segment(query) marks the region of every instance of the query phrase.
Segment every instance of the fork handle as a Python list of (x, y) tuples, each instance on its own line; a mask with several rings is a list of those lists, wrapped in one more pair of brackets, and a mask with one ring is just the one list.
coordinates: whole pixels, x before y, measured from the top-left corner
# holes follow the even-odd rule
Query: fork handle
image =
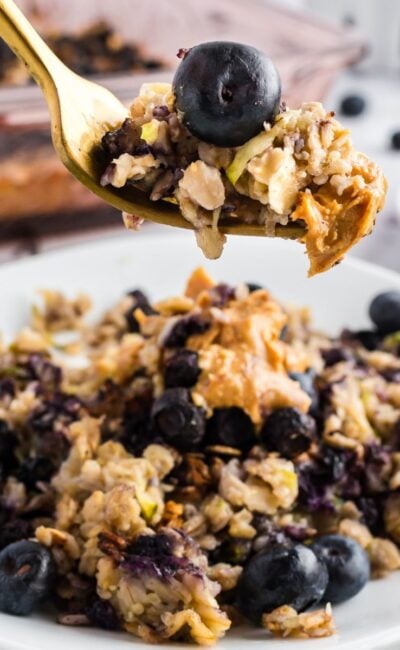
[(12, 0), (0, 0), (0, 35), (17, 56), (27, 67), (31, 76), (41, 87), (46, 95), (46, 93), (50, 86), (54, 88), (57, 71), (61, 67), (65, 67), (63, 64), (42, 39), (22, 12)]

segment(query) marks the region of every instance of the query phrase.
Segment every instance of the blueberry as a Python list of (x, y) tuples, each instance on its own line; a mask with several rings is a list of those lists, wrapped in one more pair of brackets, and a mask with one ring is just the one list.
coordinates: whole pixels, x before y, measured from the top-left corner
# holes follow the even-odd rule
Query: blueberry
[(342, 347), (333, 347), (327, 349), (321, 350), (321, 355), (324, 361), (326, 367), (330, 367), (339, 363), (343, 361), (350, 361), (353, 357), (351, 351), (346, 348)]
[(18, 469), (17, 474), (18, 480), (25, 484), (28, 489), (35, 489), (38, 482), (48, 482), (55, 470), (55, 467), (53, 463), (49, 458), (37, 456), (38, 457), (27, 458), (23, 461)]
[(161, 532), (155, 535), (142, 534), (127, 546), (127, 554), (151, 557), (156, 558), (173, 554), (173, 543), (171, 538), (166, 534)]
[(366, 494), (371, 495), (387, 492), (387, 486), (393, 463), (391, 449), (381, 444), (370, 444), (365, 446), (365, 454), (362, 468), (363, 474), (363, 485)]
[(289, 373), (290, 378), (299, 383), (302, 390), (310, 397), (312, 401), (310, 407), (310, 411), (314, 412), (318, 405), (318, 395), (317, 391), (315, 387), (315, 381), (316, 375), (315, 371), (311, 368), (302, 373), (296, 372)]
[(102, 137), (102, 145), (107, 157), (110, 161), (124, 153), (134, 154), (137, 147), (140, 143), (143, 143), (140, 136), (140, 128), (128, 117), (119, 128), (114, 131), (109, 131)]
[(374, 330), (360, 330), (354, 331), (344, 330), (342, 333), (342, 338), (345, 342), (349, 343), (353, 343), (359, 344), (369, 351), (373, 351), (377, 349), (380, 345), (382, 341), (382, 337), (380, 333)]
[(284, 530), (271, 521), (271, 519), (265, 515), (255, 514), (251, 523), (251, 525), (257, 530), (257, 534), (252, 541), (252, 550), (255, 552), (264, 551), (272, 546), (278, 545), (281, 546), (288, 545), (290, 541)]
[(388, 334), (400, 331), (400, 291), (392, 290), (377, 295), (372, 301), (369, 308), (369, 314), (372, 321), (376, 326), (381, 334)]
[(129, 332), (136, 333), (140, 331), (139, 323), (134, 315), (134, 311), (138, 308), (142, 310), (144, 314), (149, 315), (156, 313), (149, 302), (148, 298), (142, 291), (138, 290), (133, 290), (127, 294), (132, 297), (133, 301), (132, 307), (126, 312), (125, 317)]
[(10, 378), (6, 377), (4, 377), (0, 379), (0, 399), (6, 396), (10, 397), (14, 397), (16, 393), (16, 385), (14, 380)]
[(235, 289), (227, 284), (221, 283), (216, 285), (209, 290), (209, 293), (213, 306), (222, 307), (228, 303), (231, 300), (235, 299)]
[(150, 407), (146, 406), (143, 410), (139, 410), (129, 414), (124, 417), (122, 423), (122, 430), (118, 439), (124, 446), (128, 452), (134, 455), (140, 456), (145, 448), (153, 441), (154, 437), (151, 427), (150, 416)]
[(210, 328), (210, 321), (197, 314), (190, 314), (187, 316), (183, 316), (175, 323), (163, 342), (164, 347), (169, 348), (180, 347), (184, 346), (187, 340), (190, 336), (203, 334), (205, 332)]
[(17, 460), (15, 454), (15, 450), (17, 446), (18, 442), (17, 436), (5, 420), (0, 419), (0, 453), (1, 473), (3, 477), (7, 476), (10, 472), (14, 470), (17, 465)]
[(59, 387), (62, 380), (62, 373), (61, 368), (51, 363), (45, 356), (38, 354), (31, 354), (24, 368), (27, 370), (29, 378), (40, 381), (40, 383), (45, 385), (50, 389), (57, 390)]
[(252, 541), (245, 539), (228, 537), (214, 550), (209, 554), (210, 563), (227, 563), (233, 565), (243, 565), (247, 561), (252, 549)]
[(253, 47), (237, 43), (216, 41), (198, 45), (187, 51), (176, 72), (173, 83), (177, 109), (183, 113), (183, 120), (189, 131), (202, 140), (223, 147), (234, 147), (242, 145), (248, 140), (262, 131), (264, 122), (272, 122), (279, 111), (281, 89), (279, 75), (273, 63), (265, 54)]
[(339, 535), (333, 534), (320, 537), (311, 545), (312, 550), (326, 565), (329, 577), (327, 586), (323, 596), (323, 601), (334, 603), (339, 603), (349, 599), (356, 595), (365, 585), (368, 581), (370, 576), (370, 565), (367, 553), (364, 550), (357, 542), (352, 539)]
[(188, 388), (192, 387), (196, 382), (201, 372), (198, 363), (198, 356), (197, 352), (185, 349), (180, 349), (173, 356), (166, 360), (164, 367), (164, 383), (167, 388), (181, 387)]
[(134, 302), (136, 306), (148, 305), (149, 304), (149, 300), (145, 293), (139, 289), (134, 289), (127, 292), (127, 295), (132, 297)]
[(88, 605), (85, 611), (87, 617), (91, 623), (95, 626), (105, 630), (116, 631), (121, 629), (121, 624), (114, 608), (109, 600), (96, 599)]
[(395, 131), (391, 136), (391, 142), (390, 142), (392, 150), (400, 150), (400, 131)]
[(237, 587), (237, 605), (240, 612), (255, 623), (259, 623), (263, 613), (269, 612), (283, 605), (289, 605), (299, 612), (303, 611), (319, 602), (325, 591), (328, 581), (328, 572), (324, 563), (320, 561), (311, 549), (301, 544), (297, 544), (290, 546), (283, 546), (275, 545), (255, 555), (245, 566)]
[(289, 458), (294, 458), (309, 449), (315, 436), (316, 428), (314, 419), (295, 408), (285, 407), (273, 411), (265, 420), (260, 433), (261, 441), (264, 447), (271, 451), (277, 451), (283, 456)]
[(344, 450), (336, 449), (323, 444), (321, 444), (319, 448), (319, 456), (318, 460), (319, 464), (319, 472), (321, 477), (328, 483), (336, 483), (343, 479), (350, 468), (346, 467), (350, 464), (355, 455), (351, 452)]
[(257, 440), (254, 425), (249, 416), (241, 409), (237, 407), (231, 407), (229, 408), (223, 408), (215, 409), (212, 416), (207, 423), (207, 443), (211, 445), (223, 445), (237, 448), (243, 451), (247, 451), (256, 444)]
[(262, 289), (265, 288), (256, 283), (247, 283), (247, 286), (250, 293), (252, 293), (255, 291), (257, 291)]
[(380, 536), (384, 530), (383, 514), (384, 510), (383, 500), (380, 495), (376, 496), (366, 497), (361, 497), (356, 500), (356, 505), (363, 515), (361, 521), (365, 524), (373, 535)]
[[(127, 450), (134, 455), (141, 455), (145, 447), (153, 441), (150, 414), (153, 401), (153, 388), (151, 384), (144, 383), (140, 388), (138, 387), (135, 396), (126, 402), (121, 424), (121, 428), (116, 439), (124, 445)], [(111, 428), (106, 439), (115, 438), (115, 431)], [(121, 394), (119, 390), (116, 394), (116, 398), (120, 401)]]
[(296, 472), (298, 476), (299, 489), (298, 504), (311, 512), (318, 512), (323, 511), (329, 513), (335, 513), (335, 506), (330, 487), (334, 483), (339, 482), (347, 473), (346, 462), (344, 456), (344, 452), (334, 450), (322, 444), (320, 450), (320, 458), (307, 459), (306, 461), (296, 465)]
[(26, 539), (32, 535), (33, 531), (31, 522), (20, 519), (16, 519), (12, 521), (9, 521), (0, 527), (0, 550), (4, 549), (7, 546), (17, 541), (24, 539)]
[(34, 607), (49, 596), (54, 584), (56, 570), (52, 556), (49, 550), (36, 542), (24, 540), (9, 545), (0, 552), (0, 611), (11, 614), (24, 616), (30, 614)]
[[(385, 380), (390, 383), (400, 383), (400, 369), (393, 368), (390, 368), (382, 370), (381, 369), (380, 373)], [(400, 356), (400, 347), (399, 349), (398, 356)]]
[(197, 407), (191, 402), (189, 393), (186, 389), (180, 388), (169, 388), (154, 403), (151, 412), (152, 423), (155, 430), (167, 443), (175, 447), (180, 451), (185, 452), (195, 449), (202, 440), (205, 432), (205, 415), (203, 410)]
[(78, 418), (81, 405), (80, 400), (74, 396), (68, 395), (57, 391), (49, 400), (43, 400), (40, 404), (31, 414), (28, 419), (29, 426), (36, 432), (44, 435), (53, 429), (57, 420), (64, 425), (68, 424), (74, 421)]
[(365, 110), (366, 106), (366, 102), (364, 98), (360, 96), (356, 95), (350, 95), (343, 98), (340, 105), (340, 111), (343, 115), (350, 116), (357, 116), (361, 114)]

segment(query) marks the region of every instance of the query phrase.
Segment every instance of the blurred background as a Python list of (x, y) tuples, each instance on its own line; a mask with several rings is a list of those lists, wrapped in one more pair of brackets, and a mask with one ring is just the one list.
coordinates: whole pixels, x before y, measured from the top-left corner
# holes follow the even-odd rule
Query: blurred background
[[(379, 216), (376, 231), (356, 248), (353, 254), (400, 271), (400, 4), (397, 0), (228, 0), (158, 0), (156, 4), (144, 0), (16, 0), (58, 55), (71, 67), (84, 76), (96, 78), (128, 104), (144, 81), (170, 79), (177, 64), (176, 50), (207, 40), (238, 40), (258, 46), (274, 58), (282, 77), (284, 97), (293, 108), (304, 100), (322, 100), (352, 131), (355, 144), (381, 165), (389, 181), (390, 190), (385, 211)], [(101, 202), (76, 182), (62, 166), (52, 150), (47, 110), (40, 92), (12, 53), (0, 41), (0, 263), (83, 240), (108, 237), (123, 230), (121, 215)], [(146, 230), (159, 228), (147, 223)]]

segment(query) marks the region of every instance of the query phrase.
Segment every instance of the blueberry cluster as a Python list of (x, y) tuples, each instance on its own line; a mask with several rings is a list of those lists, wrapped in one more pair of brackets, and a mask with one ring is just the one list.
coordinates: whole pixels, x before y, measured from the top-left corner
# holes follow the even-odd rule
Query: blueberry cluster
[(256, 554), (245, 566), (237, 590), (237, 605), (242, 614), (259, 625), (262, 614), (270, 612), (283, 605), (288, 605), (301, 612), (321, 602), (340, 603), (356, 595), (366, 584), (370, 575), (370, 566), (367, 554), (358, 543), (351, 539), (338, 535), (326, 535), (318, 538), (310, 547), (300, 544), (277, 544)]

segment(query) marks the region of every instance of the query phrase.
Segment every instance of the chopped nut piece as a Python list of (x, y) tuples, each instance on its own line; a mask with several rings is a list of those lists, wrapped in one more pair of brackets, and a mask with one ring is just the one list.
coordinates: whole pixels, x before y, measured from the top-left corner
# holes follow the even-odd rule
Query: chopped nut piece
[(161, 524), (165, 525), (170, 526), (174, 528), (181, 528), (183, 524), (183, 520), (182, 516), (184, 511), (184, 507), (183, 504), (177, 503), (172, 500), (168, 500), (165, 504), (163, 516)]
[(46, 546), (53, 547), (61, 546), (69, 556), (73, 559), (79, 558), (80, 554), (79, 546), (75, 538), (71, 534), (52, 528), (47, 528), (43, 526), (39, 526), (36, 530), (36, 539), (42, 544)]

